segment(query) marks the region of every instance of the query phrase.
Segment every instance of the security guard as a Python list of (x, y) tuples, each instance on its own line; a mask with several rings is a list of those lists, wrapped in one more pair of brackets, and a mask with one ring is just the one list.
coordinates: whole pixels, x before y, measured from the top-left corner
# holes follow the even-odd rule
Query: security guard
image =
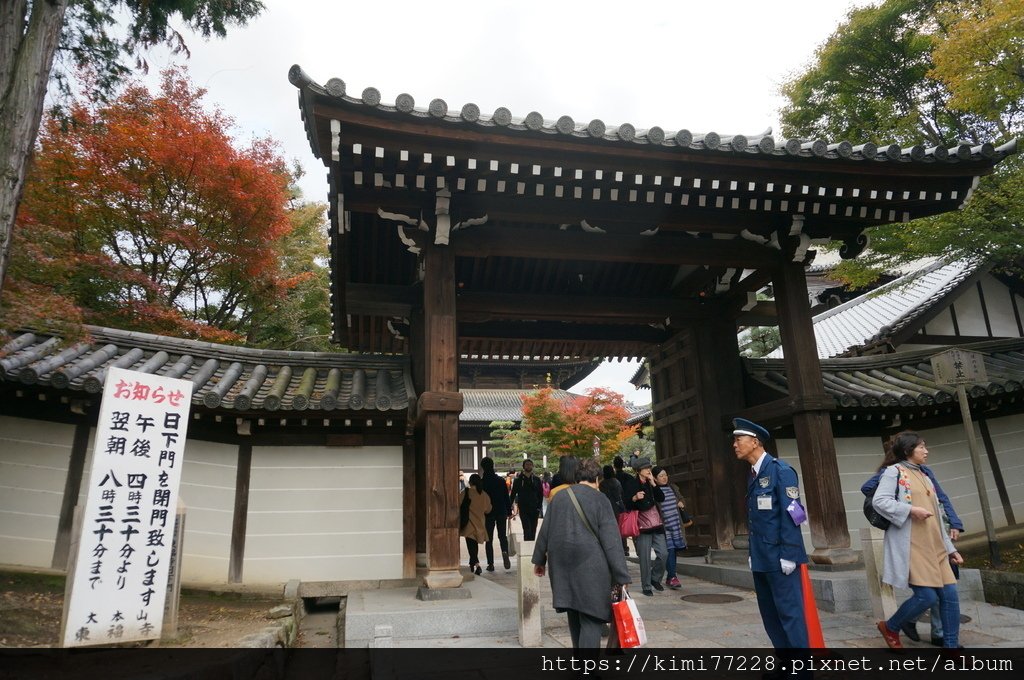
[(808, 635), (804, 615), (801, 579), (797, 566), (808, 561), (799, 525), (807, 517), (800, 503), (797, 474), (788, 464), (769, 455), (762, 444), (771, 438), (767, 429), (748, 420), (737, 418), (733, 420), (734, 451), (737, 458), (751, 465), (748, 481), (747, 496), (750, 564), (759, 608), (766, 631), (775, 649), (808, 648)]

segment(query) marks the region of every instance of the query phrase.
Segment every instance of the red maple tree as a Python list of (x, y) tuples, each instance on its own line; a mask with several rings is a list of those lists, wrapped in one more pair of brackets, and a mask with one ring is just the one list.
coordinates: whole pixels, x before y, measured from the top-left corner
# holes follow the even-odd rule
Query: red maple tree
[(109, 103), (85, 97), (73, 103), (66, 118), (45, 120), (15, 229), (9, 282), (4, 291), (4, 325), (51, 325), (74, 321), (212, 340), (238, 340), (247, 334), (250, 322), (309, 274), (283, 271), (282, 257), (292, 225), (288, 212), (290, 176), (273, 140), (258, 138), (243, 147), (230, 136), (233, 120), (203, 102), (205, 91), (191, 83), (182, 69), (165, 70), (158, 94), (135, 82)]
[(622, 395), (609, 389), (597, 387), (586, 390), (584, 395), (565, 400), (554, 398), (552, 388), (545, 388), (522, 396), (523, 410), (522, 428), (545, 443), (553, 453), (575, 455), (579, 457), (594, 455), (594, 440), (599, 442), (602, 459), (609, 458), (618, 450), (621, 443), (636, 433), (638, 426), (627, 426), (626, 422), (630, 415)]

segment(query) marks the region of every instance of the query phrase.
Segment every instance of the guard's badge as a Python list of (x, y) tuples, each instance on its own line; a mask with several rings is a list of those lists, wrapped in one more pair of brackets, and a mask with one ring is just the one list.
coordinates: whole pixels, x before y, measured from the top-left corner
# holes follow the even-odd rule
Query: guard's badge
[(771, 482), (770, 477), (762, 477), (757, 480), (761, 488), (767, 488)]
[(786, 487), (786, 494), (789, 498), (794, 499), (799, 499), (799, 491), (798, 487)]

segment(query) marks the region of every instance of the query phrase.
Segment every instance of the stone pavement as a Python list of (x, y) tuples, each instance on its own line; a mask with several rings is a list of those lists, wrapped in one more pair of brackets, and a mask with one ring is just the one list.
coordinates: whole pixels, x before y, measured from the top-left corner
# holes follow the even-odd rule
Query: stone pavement
[[(642, 596), (639, 586), (635, 585), (637, 603), (648, 632), (648, 646), (654, 648), (763, 648), (771, 646), (761, 622), (753, 590), (721, 585), (691, 577), (681, 577), (683, 590), (657, 592), (651, 597)], [(975, 601), (963, 601), (961, 605), (962, 615), (970, 619), (961, 625), (961, 643), (967, 647), (1024, 647), (1024, 611)], [(838, 613), (818, 611), (825, 639), (828, 647), (881, 648), (885, 645), (875, 627), (875, 619), (869, 611)], [(514, 619), (508, 623), (508, 633), (475, 634), (470, 628), (458, 636), (393, 639), (394, 647), (484, 648), (520, 646)], [(543, 628), (542, 646), (548, 648), (571, 647), (566, 618), (552, 609), (549, 582), (546, 577), (542, 579), (541, 594)], [(513, 568), (507, 572), (500, 566), (500, 556), (494, 573), (485, 572), (477, 578), (507, 589), (514, 599), (517, 586), (518, 557), (513, 558)], [(927, 617), (917, 625), (924, 643), (914, 643), (904, 637), (904, 646), (930, 649)], [(693, 596), (725, 595), (738, 599), (725, 603), (699, 603), (681, 598)], [(476, 598), (459, 603), (466, 610), (488, 606), (487, 598)], [(635, 584), (639, 584), (639, 565), (631, 560), (629, 566)], [(463, 545), (463, 564), (469, 562)]]

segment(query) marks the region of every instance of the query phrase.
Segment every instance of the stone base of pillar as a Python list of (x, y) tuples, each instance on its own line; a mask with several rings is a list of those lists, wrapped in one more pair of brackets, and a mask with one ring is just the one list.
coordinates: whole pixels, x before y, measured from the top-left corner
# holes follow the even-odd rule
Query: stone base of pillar
[(425, 573), (422, 579), (422, 587), (428, 589), (457, 589), (463, 584), (463, 576), (459, 570), (456, 569), (452, 570), (432, 570)]
[(471, 599), (472, 595), (469, 589), (464, 587), (432, 588), (424, 586), (419, 586), (417, 590), (416, 599), (423, 601), (433, 601)]
[[(738, 550), (749, 550), (749, 534), (735, 534), (731, 542), (731, 548)], [(726, 547), (722, 548), (726, 550)]]
[(808, 556), (813, 565), (840, 567), (846, 566), (853, 567), (861, 564), (861, 555), (855, 551), (848, 548), (820, 548), (815, 550)]
[(428, 568), (428, 564), (427, 555), (425, 552), (416, 552), (416, 565), (417, 569), (424, 569)]

